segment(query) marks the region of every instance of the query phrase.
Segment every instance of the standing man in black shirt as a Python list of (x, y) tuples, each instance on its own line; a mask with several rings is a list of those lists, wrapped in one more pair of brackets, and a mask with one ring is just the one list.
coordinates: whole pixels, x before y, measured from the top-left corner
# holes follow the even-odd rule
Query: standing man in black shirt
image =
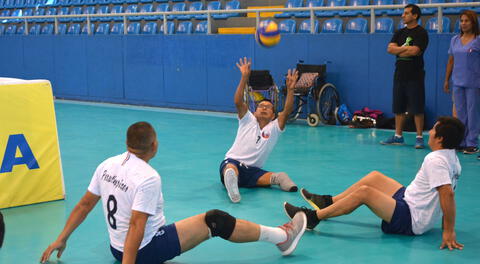
[(396, 56), (396, 67), (394, 75), (393, 96), (393, 112), (395, 115), (395, 135), (379, 143), (386, 145), (404, 145), (404, 139), (402, 134), (405, 117), (405, 112), (413, 113), (417, 134), (415, 148), (420, 149), (424, 148), (424, 144), (423, 135), (425, 94), (424, 79), (425, 75), (423, 55), (428, 45), (428, 34), (425, 29), (418, 24), (421, 13), (420, 9), (417, 5), (409, 4), (405, 6), (402, 16), (403, 21), (407, 26), (395, 32), (387, 48), (387, 52)]

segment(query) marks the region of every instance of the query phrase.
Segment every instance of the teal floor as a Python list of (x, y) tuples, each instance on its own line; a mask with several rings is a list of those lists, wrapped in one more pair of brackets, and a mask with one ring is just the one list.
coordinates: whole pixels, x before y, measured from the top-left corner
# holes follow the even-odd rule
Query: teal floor
[[(157, 131), (160, 144), (157, 156), (150, 164), (158, 170), (162, 178), (166, 218), (169, 223), (215, 208), (227, 211), (234, 216), (266, 225), (280, 225), (288, 220), (282, 209), (283, 200), (299, 205), (307, 205), (297, 193), (285, 193), (276, 188), (268, 189), (241, 189), (242, 199), (240, 204), (231, 204), (219, 180), (218, 166), (234, 139), (238, 123), (233, 115), (87, 104), (55, 102), (65, 184), (67, 195), (66, 200), (1, 210), (5, 218), (7, 231), (3, 248), (0, 249), (0, 264), (37, 263), (43, 250), (57, 237), (73, 207), (85, 192), (96, 166), (107, 157), (125, 152), (125, 129), (134, 122), (144, 120), (153, 124)], [(364, 206), (351, 214), (320, 223), (314, 232), (306, 232), (292, 256), (282, 257), (276, 247), (267, 243), (234, 244), (215, 238), (174, 259), (171, 263), (359, 263), (480, 263), (480, 211), (478, 191), (480, 187), (480, 162), (473, 156), (459, 154), (463, 169), (456, 192), (457, 209), (456, 228), (458, 241), (466, 245), (463, 251), (450, 252), (438, 249), (441, 242), (440, 226), (422, 236), (416, 237), (385, 235), (380, 231), (380, 220)], [(428, 150), (417, 150), (413, 148), (414, 134), (406, 134), (407, 146), (382, 146), (377, 143), (391, 134), (391, 131), (353, 129), (331, 126), (308, 127), (303, 121), (288, 125), (264, 169), (287, 172), (300, 187), (306, 187), (313, 192), (336, 194), (372, 170), (379, 170), (406, 185), (412, 180)], [(71, 237), (60, 263), (116, 263), (110, 253), (106, 225), (99, 205)]]

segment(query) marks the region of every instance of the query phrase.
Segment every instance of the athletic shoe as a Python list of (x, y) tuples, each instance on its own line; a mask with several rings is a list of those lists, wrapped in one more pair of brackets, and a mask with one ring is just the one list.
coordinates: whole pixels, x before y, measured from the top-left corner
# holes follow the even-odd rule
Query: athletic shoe
[(300, 192), (302, 196), (314, 209), (319, 210), (325, 208), (333, 203), (332, 201), (332, 197), (329, 195), (319, 195), (308, 192), (306, 189), (302, 188)]
[(283, 256), (290, 255), (295, 249), (306, 228), (307, 222), (307, 218), (304, 212), (301, 211), (294, 215), (291, 221), (279, 227), (286, 232), (287, 236), (286, 241), (277, 244), (277, 246)]
[(463, 152), (465, 154), (474, 154), (480, 151), (479, 150), (477, 147), (466, 147)]
[(398, 137), (394, 135), (385, 140), (380, 142), (380, 144), (385, 145), (402, 145), (404, 144), (404, 140), (403, 136), (399, 137)]
[(423, 136), (422, 138), (418, 138), (417, 136), (415, 146), (416, 149), (423, 149), (425, 148)]
[(316, 211), (303, 207), (297, 207), (285, 202), (284, 205), (284, 210), (288, 217), (293, 218), (298, 212), (303, 211), (305, 214), (307, 218), (307, 224), (306, 228), (307, 230), (311, 230), (315, 228), (315, 226), (321, 221), (317, 218)]
[(224, 175), (224, 181), (227, 192), (230, 199), (233, 203), (238, 203), (241, 199), (241, 198), (238, 187), (238, 178), (233, 169), (227, 169)]

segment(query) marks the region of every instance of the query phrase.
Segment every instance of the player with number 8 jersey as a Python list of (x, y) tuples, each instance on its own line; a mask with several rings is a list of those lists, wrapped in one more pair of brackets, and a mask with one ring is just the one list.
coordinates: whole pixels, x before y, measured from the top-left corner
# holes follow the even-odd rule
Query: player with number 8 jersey
[(145, 232), (140, 248), (143, 248), (152, 238), (160, 227), (165, 224), (165, 218), (163, 212), (163, 198), (161, 190), (161, 180), (159, 174), (147, 163), (130, 152), (125, 153), (108, 159), (99, 165), (96, 170), (89, 186), (88, 191), (96, 195), (101, 196), (102, 204), (107, 224), (112, 248), (123, 251), (124, 243), (129, 227), (132, 210), (144, 212), (150, 215), (147, 220)]
[(72, 211), (63, 230), (54, 242), (42, 253), (41, 262), (47, 262), (53, 251), (58, 251), (57, 258), (61, 257), (69, 237), (86, 218), (90, 212), (101, 199), (104, 213), (110, 237), (111, 251), (113, 257), (124, 264), (132, 264), (163, 263), (193, 248), (204, 241), (217, 236), (230, 241), (239, 243), (244, 242), (264, 241), (276, 244), (282, 255), (290, 255), (296, 247), (306, 228), (306, 215), (302, 212), (296, 214), (290, 222), (278, 227), (268, 227), (244, 220), (235, 218), (226, 212), (215, 209), (166, 225), (163, 210), (163, 200), (160, 176), (148, 163), (157, 154), (158, 144), (156, 133), (153, 127), (147, 122), (137, 122), (129, 127), (127, 131), (127, 152), (104, 161), (97, 168), (86, 193)]

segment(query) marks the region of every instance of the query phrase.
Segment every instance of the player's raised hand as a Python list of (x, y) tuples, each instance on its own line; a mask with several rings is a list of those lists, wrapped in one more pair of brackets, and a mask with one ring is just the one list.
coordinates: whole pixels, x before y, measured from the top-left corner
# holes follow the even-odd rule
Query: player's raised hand
[(289, 69), (287, 73), (287, 77), (286, 81), (287, 89), (293, 91), (295, 87), (298, 77), (298, 71), (295, 69)]
[(244, 77), (248, 78), (250, 74), (251, 70), (251, 59), (247, 59), (245, 56), (244, 58), (240, 58), (239, 62), (236, 63), (236, 65), (239, 69), (242, 75), (242, 77)]

